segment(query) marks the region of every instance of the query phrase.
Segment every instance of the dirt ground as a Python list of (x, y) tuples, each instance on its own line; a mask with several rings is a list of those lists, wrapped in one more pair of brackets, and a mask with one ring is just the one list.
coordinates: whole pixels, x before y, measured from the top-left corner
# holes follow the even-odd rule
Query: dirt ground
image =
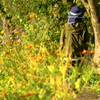
[(81, 94), (80, 95), (78, 100), (100, 100), (99, 96), (100, 96), (99, 94), (98, 94), (94, 91), (88, 88), (85, 88)]

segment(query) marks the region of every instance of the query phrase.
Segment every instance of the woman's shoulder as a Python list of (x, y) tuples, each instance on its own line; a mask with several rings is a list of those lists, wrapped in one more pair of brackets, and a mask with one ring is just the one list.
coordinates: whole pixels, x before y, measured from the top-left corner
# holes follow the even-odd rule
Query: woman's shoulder
[(76, 28), (74, 27), (81, 28), (86, 27), (86, 23), (83, 22), (85, 21), (79, 21), (81, 22), (71, 23), (66, 23), (61, 27), (64, 29), (71, 29), (69, 30)]
[(68, 23), (66, 23), (62, 26), (66, 28), (72, 26), (72, 24)]

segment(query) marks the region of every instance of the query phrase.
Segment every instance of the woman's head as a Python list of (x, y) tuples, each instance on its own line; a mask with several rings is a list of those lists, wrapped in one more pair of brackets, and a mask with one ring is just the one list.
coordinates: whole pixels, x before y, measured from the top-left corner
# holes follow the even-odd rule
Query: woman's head
[(78, 6), (73, 6), (70, 11), (69, 14), (68, 24), (69, 23), (74, 23), (80, 20), (81, 20), (84, 15), (83, 11), (82, 13), (80, 7)]

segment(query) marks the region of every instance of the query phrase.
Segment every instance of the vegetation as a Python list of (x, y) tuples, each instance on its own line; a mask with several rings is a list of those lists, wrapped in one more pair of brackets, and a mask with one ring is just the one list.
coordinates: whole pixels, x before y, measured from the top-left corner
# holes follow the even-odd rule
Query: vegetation
[[(1, 0), (0, 3), (0, 17), (4, 24), (0, 26), (0, 44), (1, 42), (0, 49), (0, 100), (74, 100), (82, 91), (86, 85), (87, 85), (93, 89), (98, 93), (100, 93), (100, 78), (99, 80), (100, 75), (98, 74), (94, 74), (93, 72), (92, 61), (92, 56), (91, 54), (91, 59), (88, 59), (87, 56), (86, 50), (82, 52), (85, 58), (81, 61), (79, 65), (76, 64), (74, 68), (72, 65), (69, 65), (71, 69), (72, 73), (70, 76), (65, 78), (65, 74), (63, 69), (64, 63), (60, 53), (59, 52), (59, 40), (62, 26), (67, 20), (69, 9), (67, 2), (59, 0), (38, 0), (38, 2), (35, 0)], [(87, 25), (88, 30), (91, 34), (92, 30), (91, 23), (90, 19), (87, 13), (85, 13), (84, 19)], [(94, 44), (91, 40), (91, 42), (90, 46), (91, 50), (94, 50)], [(70, 88), (67, 87), (67, 85), (66, 81), (70, 81)], [(80, 2), (77, 4), (81, 7), (83, 7), (82, 3)], [(76, 89), (76, 91), (73, 91), (74, 86)], [(78, 91), (78, 94), (74, 93)], [(80, 74), (80, 78), (78, 77)], [(76, 2), (76, 0), (73, 1)]]

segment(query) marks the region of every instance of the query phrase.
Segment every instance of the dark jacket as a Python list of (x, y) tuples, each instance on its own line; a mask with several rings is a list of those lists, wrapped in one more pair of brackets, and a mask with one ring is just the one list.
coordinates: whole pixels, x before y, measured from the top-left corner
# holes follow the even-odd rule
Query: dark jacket
[(67, 23), (63, 26), (60, 39), (60, 50), (63, 56), (67, 57), (71, 56), (69, 57), (79, 56), (80, 56), (80, 55), (83, 50), (88, 48), (88, 44), (90, 35), (87, 31), (87, 29), (86, 24), (82, 21), (79, 22), (70, 24), (71, 23)]

